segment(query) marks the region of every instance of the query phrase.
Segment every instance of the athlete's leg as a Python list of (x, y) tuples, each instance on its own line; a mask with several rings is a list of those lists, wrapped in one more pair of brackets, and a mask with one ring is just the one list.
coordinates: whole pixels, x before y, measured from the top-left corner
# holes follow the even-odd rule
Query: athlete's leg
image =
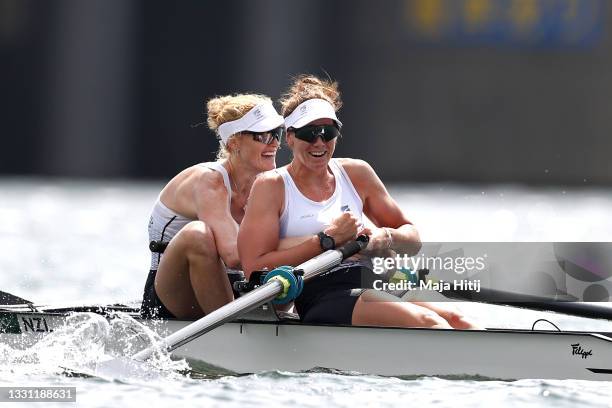
[(198, 318), (228, 303), (233, 300), (233, 295), (224, 266), (218, 254), (212, 230), (203, 221), (194, 221), (185, 226), (170, 242), (161, 259), (155, 281), (156, 293), (166, 308), (178, 318)]
[(478, 329), (482, 330), (483, 328), (469, 319), (456, 307), (448, 302), (419, 302), (417, 301), (412, 303), (433, 311), (444, 319), (455, 329)]
[(353, 310), (352, 321), (353, 325), (389, 326), (402, 327), (452, 328), (447, 321), (430, 309), (411, 303), (400, 301), (402, 300), (386, 292), (369, 289), (362, 294), (357, 301)]

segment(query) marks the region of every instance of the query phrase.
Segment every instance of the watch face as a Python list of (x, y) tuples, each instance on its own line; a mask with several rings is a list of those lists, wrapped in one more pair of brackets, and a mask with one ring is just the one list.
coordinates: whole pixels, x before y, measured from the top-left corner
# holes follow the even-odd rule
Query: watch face
[(317, 235), (319, 235), (320, 245), (323, 250), (327, 250), (332, 249), (335, 247), (335, 243), (333, 238), (325, 233), (322, 232)]
[(332, 249), (334, 245), (332, 237), (326, 236), (324, 238), (323, 236), (322, 243), (323, 249), (328, 250), (328, 249)]

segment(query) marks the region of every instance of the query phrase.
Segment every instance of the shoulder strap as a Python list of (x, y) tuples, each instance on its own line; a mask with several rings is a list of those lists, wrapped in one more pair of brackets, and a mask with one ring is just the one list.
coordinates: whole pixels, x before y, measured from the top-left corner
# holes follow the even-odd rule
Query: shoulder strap
[(348, 174), (344, 168), (337, 159), (330, 159), (330, 167), (336, 170), (342, 179), (345, 180), (350, 190), (356, 199), (363, 204), (361, 198), (352, 182), (352, 181)]
[(218, 172), (222, 175), (224, 183), (228, 193), (228, 205), (231, 205), (231, 198), (232, 192), (228, 173), (224, 166), (218, 162), (205, 162), (200, 164), (210, 169)]

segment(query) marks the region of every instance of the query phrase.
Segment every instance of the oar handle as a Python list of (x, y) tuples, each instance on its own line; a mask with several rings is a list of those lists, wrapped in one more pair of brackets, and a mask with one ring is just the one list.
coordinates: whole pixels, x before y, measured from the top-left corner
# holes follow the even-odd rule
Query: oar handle
[(358, 252), (366, 247), (369, 241), (369, 237), (365, 235), (360, 235), (355, 241), (351, 241), (338, 248), (331, 250), (331, 249), (297, 266), (294, 270), (300, 270), (304, 272), (303, 278), (305, 282), (339, 264), (344, 260), (358, 253)]
[(338, 249), (342, 254), (343, 260), (351, 256), (356, 254), (367, 247), (370, 238), (366, 235), (359, 235), (355, 241), (348, 242), (348, 243)]

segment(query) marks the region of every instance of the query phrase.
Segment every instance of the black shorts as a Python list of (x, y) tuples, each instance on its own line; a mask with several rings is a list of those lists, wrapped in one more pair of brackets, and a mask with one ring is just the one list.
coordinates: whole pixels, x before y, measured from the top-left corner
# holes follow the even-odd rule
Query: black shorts
[(155, 286), (154, 284), (157, 270), (150, 270), (145, 285), (142, 304), (140, 312), (143, 317), (154, 318), (162, 318), (166, 319), (175, 317), (165, 306), (159, 298), (155, 290)]
[[(155, 279), (157, 270), (150, 270), (146, 280), (140, 312), (143, 317), (154, 318), (164, 318), (162, 319), (177, 318), (165, 306), (158, 296), (155, 289)], [(240, 297), (239, 293), (233, 290), (233, 282), (244, 279), (244, 274), (240, 271), (233, 271), (227, 275), (235, 297), (235, 298)]]
[(324, 274), (305, 283), (303, 293), (295, 300), (295, 306), (302, 322), (307, 323), (317, 323), (351, 325), (353, 309), (359, 297), (365, 289), (373, 287), (373, 281), (381, 278), (370, 269), (358, 262), (342, 263)]

